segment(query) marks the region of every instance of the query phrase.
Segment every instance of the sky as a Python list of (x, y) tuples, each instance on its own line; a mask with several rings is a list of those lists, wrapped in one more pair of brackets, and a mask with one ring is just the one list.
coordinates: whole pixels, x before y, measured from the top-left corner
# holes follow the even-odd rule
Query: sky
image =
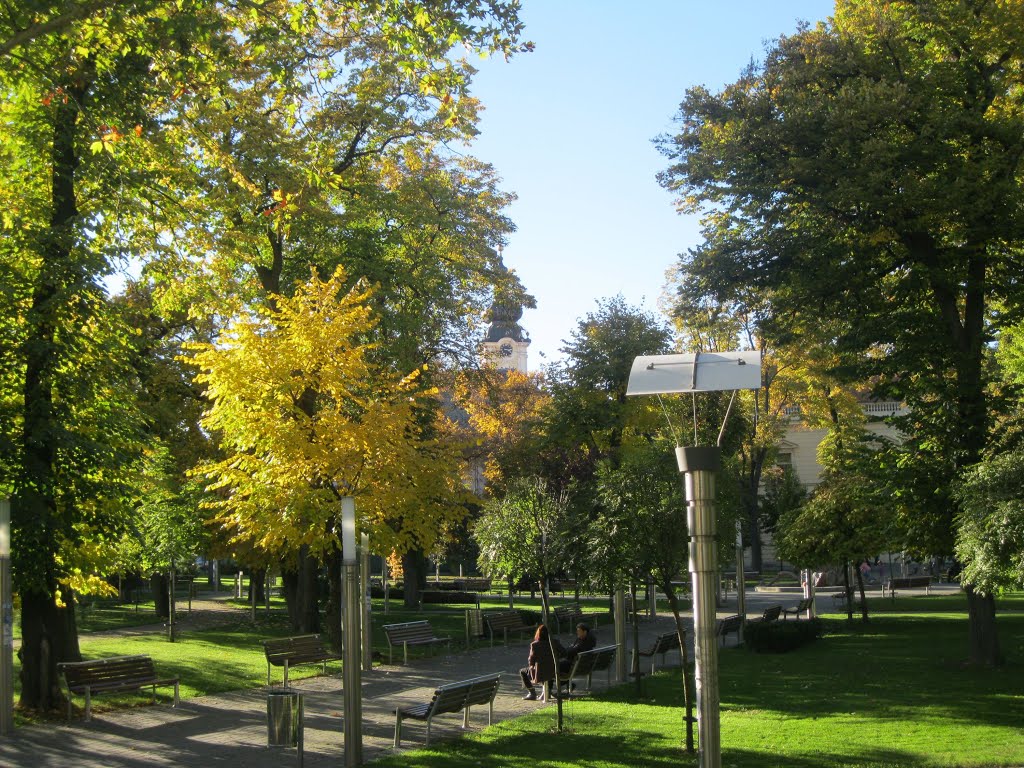
[(503, 253), (505, 264), (515, 271), (537, 302), (537, 309), (525, 311), (521, 324), (530, 336), (529, 365), (532, 371), (556, 360), (579, 320), (598, 308), (598, 300), (621, 294), (629, 304), (657, 312), (667, 273), (681, 253), (701, 242), (697, 218), (676, 214), (671, 194), (658, 185), (655, 176), (669, 164), (652, 143), (655, 137), (673, 132), (673, 120), (687, 88), (703, 84), (714, 92), (736, 80), (751, 60), (762, 60), (767, 42), (797, 30), (798, 21), (821, 21), (833, 13), (833, 0), (521, 0), (526, 39), (536, 43), (536, 50), (506, 62), (499, 58), (473, 63), (479, 70), (472, 91), (484, 104), (479, 137), (468, 152), (496, 167), (505, 188), (519, 197), (507, 212), (517, 227)]

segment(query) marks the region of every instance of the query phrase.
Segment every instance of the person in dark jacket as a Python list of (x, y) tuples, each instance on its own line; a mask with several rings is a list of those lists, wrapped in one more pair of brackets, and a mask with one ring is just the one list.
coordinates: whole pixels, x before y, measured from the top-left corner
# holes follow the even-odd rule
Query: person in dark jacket
[(576, 639), (565, 652), (565, 658), (561, 659), (559, 663), (559, 669), (560, 673), (567, 674), (571, 671), (572, 665), (578, 654), (595, 648), (597, 643), (597, 639), (593, 630), (587, 624), (580, 622), (576, 627)]
[(544, 685), (555, 678), (555, 660), (552, 654), (552, 642), (554, 646), (554, 653), (561, 656), (565, 651), (557, 640), (551, 640), (546, 625), (540, 624), (537, 629), (530, 647), (528, 659), (528, 666), (520, 670), (523, 686), (527, 692), (523, 698), (527, 700), (534, 700), (538, 698), (534, 685)]

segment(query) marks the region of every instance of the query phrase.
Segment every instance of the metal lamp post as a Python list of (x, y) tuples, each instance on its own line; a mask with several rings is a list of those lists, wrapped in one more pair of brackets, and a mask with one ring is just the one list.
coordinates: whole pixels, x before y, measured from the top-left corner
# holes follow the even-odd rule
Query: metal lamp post
[(360, 616), (359, 567), (355, 526), (355, 499), (347, 496), (342, 498), (342, 547), (344, 600), (343, 613), (343, 699), (344, 721), (344, 751), (346, 768), (362, 765), (361, 698), (361, 669)]
[(6, 499), (0, 499), (0, 735), (12, 737), (14, 729), (13, 707), (14, 697), (13, 672), (13, 612), (10, 553), (10, 502)]
[(363, 598), (361, 602), (362, 650), (362, 671), (372, 671), (372, 642), (370, 572), (370, 562), (369, 539), (368, 534), (362, 533), (360, 537), (360, 592)]
[[(697, 698), (699, 763), (701, 768), (721, 768), (720, 719), (717, 641), (715, 637), (716, 615), (717, 531), (714, 505), (715, 493), (715, 477), (721, 463), (719, 446), (676, 447), (678, 468), (685, 478), (689, 542), (689, 568), (692, 580), (695, 647), (695, 677)], [(736, 390), (761, 388), (760, 352), (732, 352), (635, 357), (627, 387), (627, 395), (654, 395), (732, 390), (734, 400)], [(720, 443), (725, 424), (724, 420), (718, 437)], [(743, 567), (740, 560), (738, 575)]]

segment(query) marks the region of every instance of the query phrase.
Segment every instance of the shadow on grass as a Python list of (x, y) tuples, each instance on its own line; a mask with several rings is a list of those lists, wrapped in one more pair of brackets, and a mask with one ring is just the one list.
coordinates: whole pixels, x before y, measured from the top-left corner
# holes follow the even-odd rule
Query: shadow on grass
[[(649, 733), (603, 735), (599, 733), (567, 730), (560, 733), (536, 731), (505, 733), (512, 728), (497, 726), (483, 735), (446, 742), (436, 748), (414, 749), (369, 762), (376, 768), (395, 768), (413, 766), (420, 768), (466, 768), (484, 765), (499, 765), (503, 768), (540, 768), (550, 766), (600, 766), (604, 768), (681, 768), (698, 765), (696, 754), (687, 754), (681, 745)], [(734, 768), (819, 768), (824, 763), (822, 754), (792, 754), (774, 756), (763, 751), (726, 748), (722, 752), (722, 764)], [(932, 765), (929, 759), (896, 750), (867, 749), (855, 754), (825, 757), (828, 765), (849, 768), (909, 768)]]
[[(1014, 657), (997, 669), (966, 666), (967, 619), (941, 616), (876, 616), (869, 624), (827, 621), (828, 634), (814, 644), (786, 654), (758, 654), (741, 647), (722, 649), (719, 655), (720, 693), (723, 711), (770, 711), (786, 717), (809, 718), (854, 713), (863, 718), (951, 721), (1001, 727), (1017, 727), (1024, 717), (1024, 665)], [(677, 668), (646, 679), (640, 697), (633, 685), (620, 686), (597, 696), (603, 700), (625, 703), (634, 702), (681, 709), (683, 705), (681, 675)], [(1002, 636), (1007, 639), (1024, 635), (1024, 614), (999, 617)]]

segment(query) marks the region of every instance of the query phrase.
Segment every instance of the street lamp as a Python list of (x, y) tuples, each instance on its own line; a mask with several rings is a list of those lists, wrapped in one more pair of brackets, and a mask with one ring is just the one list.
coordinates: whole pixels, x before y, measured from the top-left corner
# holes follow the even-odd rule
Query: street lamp
[[(675, 451), (679, 470), (685, 477), (689, 538), (689, 568), (692, 580), (695, 647), (695, 675), (698, 716), (699, 762), (701, 768), (721, 768), (720, 726), (717, 641), (715, 637), (716, 605), (715, 575), (717, 569), (715, 499), (715, 476), (721, 465), (720, 445), (725, 426), (738, 390), (761, 388), (760, 352), (729, 352), (641, 356), (634, 359), (627, 387), (627, 396), (691, 393), (732, 390), (733, 394), (715, 446), (682, 447), (677, 444)], [(696, 410), (694, 410), (694, 429), (696, 442)]]
[(343, 697), (344, 719), (344, 751), (346, 768), (351, 768), (362, 765), (361, 706), (360, 622), (361, 604), (358, 582), (359, 563), (356, 543), (355, 500), (350, 495), (341, 498), (342, 512), (343, 605)]

